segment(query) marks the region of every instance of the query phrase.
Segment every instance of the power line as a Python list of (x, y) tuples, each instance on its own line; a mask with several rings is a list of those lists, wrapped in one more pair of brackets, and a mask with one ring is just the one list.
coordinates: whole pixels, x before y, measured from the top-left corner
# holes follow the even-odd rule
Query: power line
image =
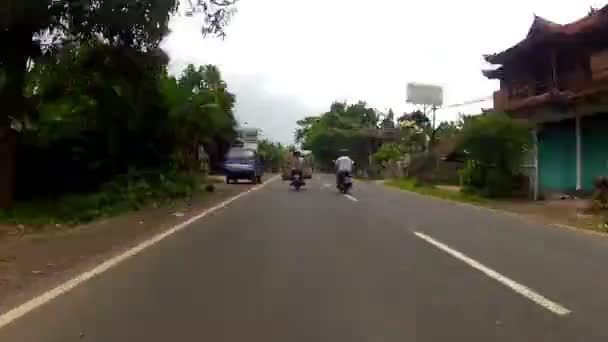
[(488, 101), (493, 99), (493, 96), (491, 95), (489, 96), (487, 96), (470, 100), (460, 103), (448, 105), (443, 107), (444, 109), (447, 108), (452, 108), (459, 107), (467, 105), (479, 103)]

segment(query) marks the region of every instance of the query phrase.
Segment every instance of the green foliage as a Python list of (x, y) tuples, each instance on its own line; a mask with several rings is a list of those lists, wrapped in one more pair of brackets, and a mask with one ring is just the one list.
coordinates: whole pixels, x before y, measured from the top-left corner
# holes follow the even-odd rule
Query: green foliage
[(460, 132), (463, 126), (463, 121), (445, 121), (441, 122), (437, 128), (437, 132), (436, 137), (439, 141), (455, 139)]
[(485, 203), (485, 199), (474, 194), (455, 191), (444, 190), (428, 184), (423, 183), (414, 178), (404, 178), (400, 179), (392, 180), (386, 185), (409, 191), (419, 193), (424, 195), (436, 197), (449, 200), (463, 202), (481, 204)]
[[(0, 118), (0, 130), (6, 129), (14, 118), (24, 121), (28, 127), (33, 122), (39, 129), (34, 133), (26, 132), (21, 140), (27, 142), (25, 149), (37, 156), (50, 152), (63, 158), (58, 161), (47, 158), (56, 165), (61, 164), (72, 174), (63, 174), (57, 170), (37, 170), (39, 174), (47, 175), (47, 179), (38, 181), (49, 185), (48, 179), (70, 179), (71, 175), (91, 174), (88, 181), (93, 184), (125, 171), (129, 164), (139, 167), (148, 167), (165, 163), (170, 150), (175, 152), (176, 140), (183, 136), (175, 134), (175, 117), (168, 117), (169, 110), (160, 93), (159, 78), (166, 68), (167, 58), (159, 48), (159, 44), (168, 32), (168, 20), (178, 10), (179, 0), (19, 0), (0, 5), (0, 39), (6, 48), (0, 49), (0, 102), (4, 106)], [(203, 34), (224, 36), (223, 29), (233, 12), (235, 0), (197, 0), (188, 2), (195, 12), (205, 18), (201, 28)], [(219, 153), (229, 143), (221, 138), (231, 134), (230, 124), (216, 123), (203, 134), (216, 136), (209, 142), (211, 149)], [(223, 113), (233, 110), (230, 97), (216, 93), (211, 95), (215, 100), (196, 98), (191, 105), (201, 107), (215, 102)], [(39, 166), (40, 161), (27, 155), (17, 174), (25, 184), (32, 178), (34, 171), (25, 169)], [(13, 164), (12, 160), (1, 160), (0, 167)], [(213, 120), (225, 117), (210, 115)], [(8, 196), (2, 193), (3, 205)], [(214, 130), (218, 126), (223, 126), (224, 130)], [(34, 185), (25, 185), (31, 189), (36, 189)], [(3, 189), (13, 188), (4, 184)]]
[(281, 169), (284, 161), (285, 155), (287, 152), (287, 148), (280, 143), (276, 143), (266, 139), (261, 139), (258, 144), (258, 152), (263, 161), (266, 170), (275, 172)]
[(594, 192), (592, 198), (592, 209), (599, 212), (608, 210), (608, 177), (598, 177), (594, 182)]
[[(24, 100), (23, 93), (28, 62), (33, 60), (37, 62), (44, 54), (49, 55), (73, 44), (78, 44), (94, 41), (103, 41), (109, 46), (132, 49), (141, 52), (151, 52), (156, 51), (160, 42), (168, 31), (168, 19), (178, 9), (179, 0), (21, 0), (10, 2), (0, 10), (0, 40), (11, 49), (0, 49), (0, 74), (4, 75), (4, 87), (0, 88), (0, 101), (10, 109), (0, 119), (0, 125), (6, 125), (8, 115), (19, 117), (27, 113), (27, 105)], [(223, 0), (200, 0), (195, 2), (195, 9), (202, 13), (206, 19), (201, 32), (223, 36), (223, 28), (232, 12), (233, 1)]]
[(161, 79), (161, 91), (165, 106), (169, 108), (169, 121), (172, 128), (175, 141), (174, 157), (180, 169), (185, 170), (193, 170), (198, 166), (197, 153), (199, 144), (209, 145), (216, 141), (231, 141), (235, 134), (236, 121), (233, 114), (233, 109), (235, 101), (235, 96), (227, 91), (227, 87), (218, 68), (212, 65), (200, 66), (197, 70), (193, 65), (189, 65), (179, 79), (165, 75)]
[(374, 160), (379, 163), (398, 160), (402, 158), (403, 154), (401, 150), (399, 145), (395, 144), (383, 144), (373, 156)]
[(395, 128), (395, 115), (392, 109), (389, 109), (389, 111), (383, 118), (380, 124), (380, 128), (385, 129)]
[(317, 117), (309, 117), (298, 122), (299, 128), (296, 132), (296, 140), (301, 143), (303, 149), (311, 150), (315, 156), (316, 161), (320, 163), (322, 167), (328, 168), (332, 161), (341, 154), (340, 149), (348, 149), (351, 157), (360, 165), (368, 165), (368, 155), (375, 153), (379, 144), (376, 135), (380, 119), (379, 113), (374, 109), (367, 106), (365, 102), (360, 102), (350, 105), (346, 103), (336, 102), (331, 105), (330, 110)]
[[(190, 175), (180, 174), (171, 171), (162, 173), (154, 172), (131, 172), (127, 174), (118, 176), (111, 181), (103, 185), (101, 191), (92, 193), (78, 193), (66, 194), (54, 199), (42, 198), (31, 201), (19, 202), (10, 209), (0, 210), (0, 223), (9, 224), (21, 224), (39, 226), (51, 224), (76, 224), (85, 223), (97, 218), (110, 216), (132, 210), (137, 210), (148, 205), (158, 205), (172, 202), (180, 198), (187, 197), (201, 191), (197, 179)], [(213, 189), (206, 189), (208, 193)]]
[(468, 157), (467, 165), (461, 172), (461, 180), (465, 191), (478, 193), (484, 196), (493, 197), (500, 197), (512, 195), (514, 176), (518, 174), (525, 153), (529, 143), (529, 133), (527, 127), (503, 114), (493, 113), (476, 117), (466, 121), (459, 136), (460, 148), (466, 152)]
[(234, 95), (229, 93), (218, 69), (214, 66), (188, 67), (178, 80), (166, 74), (166, 56), (96, 43), (87, 43), (75, 48), (65, 49), (49, 62), (36, 64), (28, 74), (26, 96), (33, 105), (34, 127), (23, 132), (19, 147), (17, 195), (23, 199), (43, 195), (60, 195), (67, 192), (96, 191), (100, 184), (130, 169), (165, 169), (172, 165), (181, 171), (195, 171), (201, 166), (196, 157), (200, 143), (217, 158), (223, 145), (227, 145), (235, 134), (234, 128), (236, 123), (233, 115)]

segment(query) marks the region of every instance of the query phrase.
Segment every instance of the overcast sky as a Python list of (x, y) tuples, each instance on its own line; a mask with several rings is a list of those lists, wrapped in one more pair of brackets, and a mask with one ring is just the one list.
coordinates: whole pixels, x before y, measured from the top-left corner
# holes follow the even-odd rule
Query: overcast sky
[[(226, 40), (203, 39), (200, 34), (200, 18), (181, 16), (174, 17), (170, 25), (172, 32), (162, 45), (171, 57), (170, 71), (177, 74), (189, 63), (219, 65), (232, 92), (237, 96), (236, 114), (240, 122), (263, 128), (266, 137), (285, 143), (292, 142), (296, 119), (324, 112), (334, 100), (365, 101), (380, 110), (393, 108), (397, 114), (409, 109), (405, 103), (406, 83), (411, 82), (435, 83), (445, 87), (445, 104), (453, 104), (491, 95), (499, 85), (482, 77), (481, 70), (484, 66), (482, 54), (502, 51), (521, 40), (526, 34), (535, 14), (556, 22), (564, 24), (586, 15), (590, 7), (605, 5), (602, 1), (580, 0), (559, 1), (553, 0), (483, 0), (448, 1), (428, 0), (240, 0), (237, 12), (228, 28)], [(454, 119), (458, 112), (479, 112), (480, 107), (492, 107), (492, 102), (440, 111), (438, 120)]]

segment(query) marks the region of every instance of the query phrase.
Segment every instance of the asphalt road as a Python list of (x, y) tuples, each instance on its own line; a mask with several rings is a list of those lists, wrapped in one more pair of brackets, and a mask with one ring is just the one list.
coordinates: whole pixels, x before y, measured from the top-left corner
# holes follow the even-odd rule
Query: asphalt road
[[(169, 341), (326, 342), (481, 341), (608, 341), (608, 325), (604, 323), (608, 313), (608, 238), (527, 223), (515, 217), (427, 198), (367, 183), (357, 182), (351, 198), (339, 195), (332, 186), (333, 177), (316, 175), (304, 192), (290, 192), (286, 183), (277, 181), (232, 203), (72, 290), (0, 329), (0, 341), (30, 342), (109, 341)], [(447, 248), (442, 249), (421, 237), (427, 237)], [(552, 305), (556, 305), (568, 311), (560, 313)], [(511, 281), (522, 287), (508, 286)]]

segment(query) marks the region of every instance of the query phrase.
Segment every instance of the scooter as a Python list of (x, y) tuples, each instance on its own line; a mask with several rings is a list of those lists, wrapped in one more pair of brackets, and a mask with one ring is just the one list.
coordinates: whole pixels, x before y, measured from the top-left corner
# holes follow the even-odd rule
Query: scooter
[(305, 182), (302, 180), (301, 175), (300, 173), (295, 173), (292, 178), (292, 182), (290, 183), (291, 187), (293, 187), (295, 191), (299, 191), (301, 187), (305, 185)]
[(350, 175), (344, 175), (340, 184), (338, 184), (338, 189), (341, 193), (346, 194), (349, 192), (352, 187), (352, 179)]

